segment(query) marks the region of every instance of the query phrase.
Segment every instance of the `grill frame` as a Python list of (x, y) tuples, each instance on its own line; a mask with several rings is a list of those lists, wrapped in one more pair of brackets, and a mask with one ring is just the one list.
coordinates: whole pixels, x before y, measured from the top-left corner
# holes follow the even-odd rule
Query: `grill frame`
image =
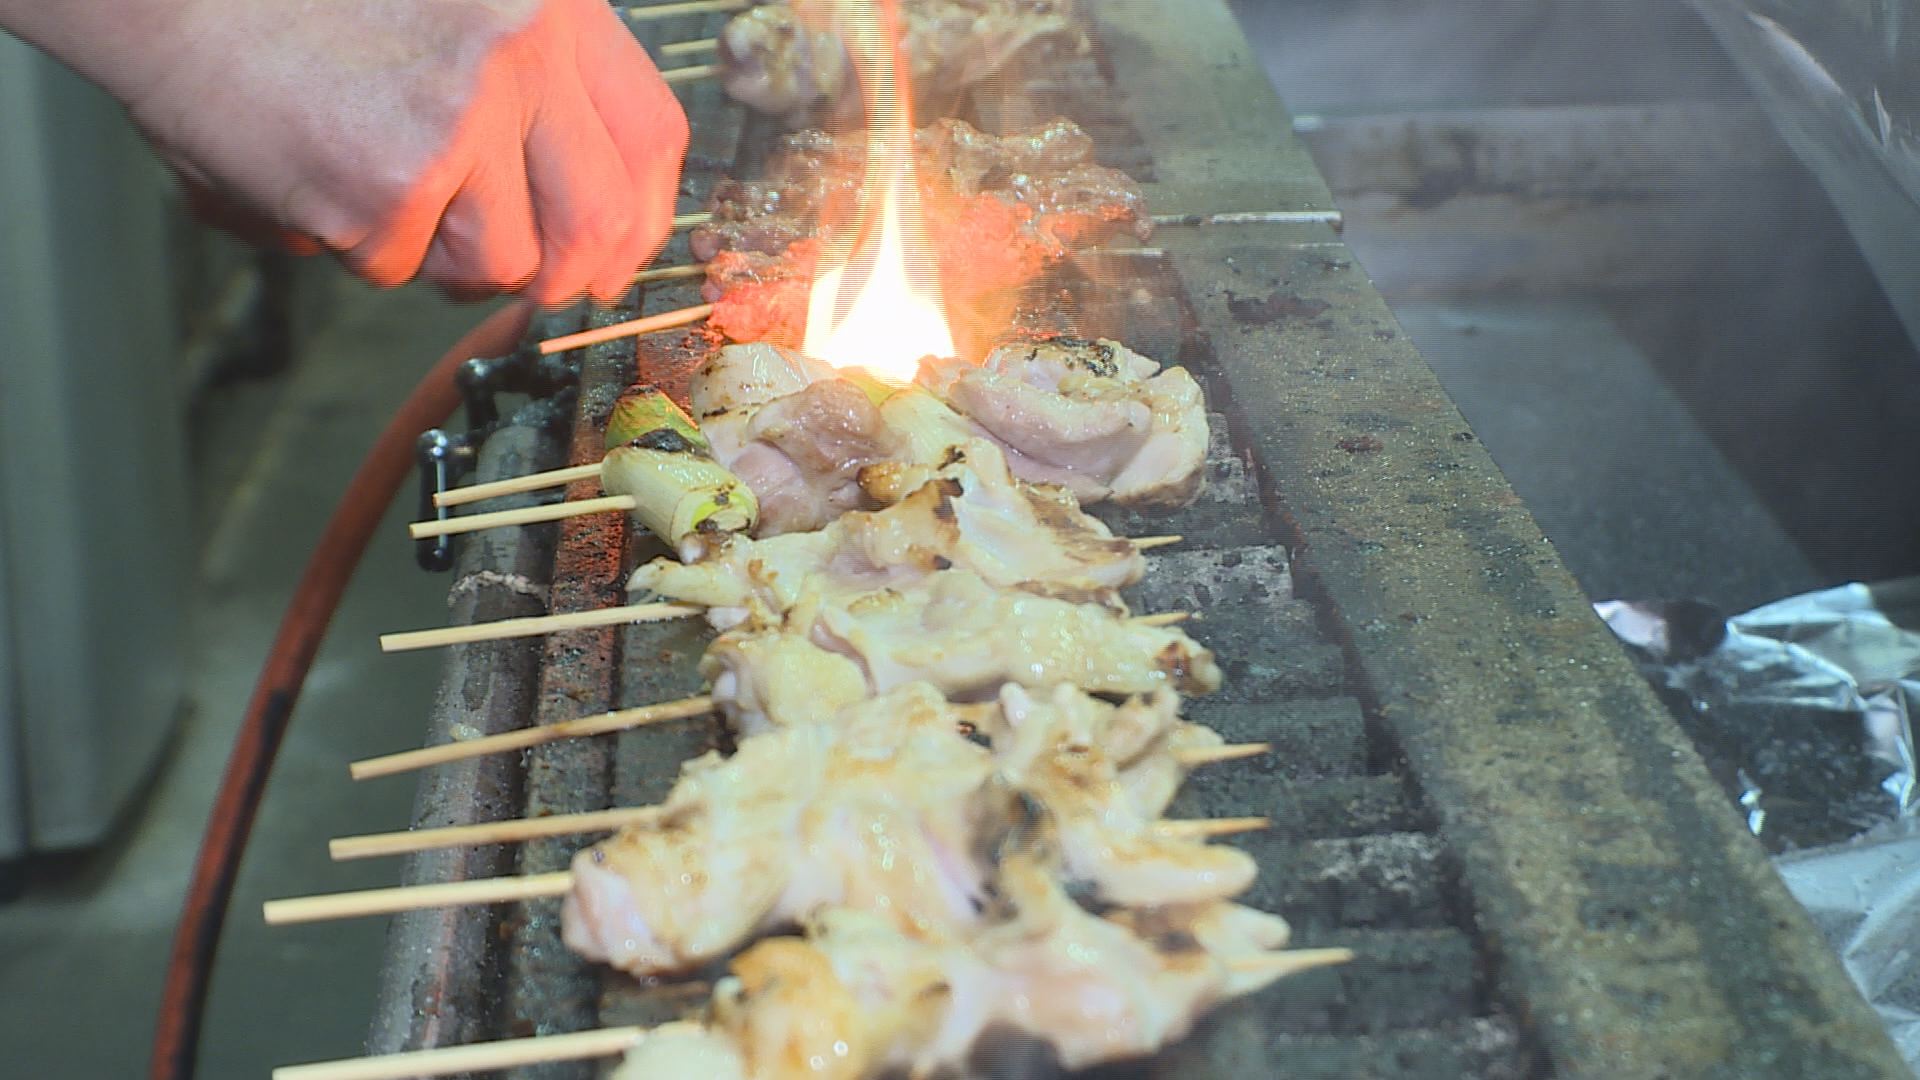
[[(1387, 900), (1363, 891), (1367, 866), (1431, 868), (1429, 904), (1450, 921), (1360, 936), (1400, 957), (1359, 981), (1332, 972), (1308, 976), (1212, 1019), (1193, 1040), (1147, 1064), (1104, 1070), (1099, 1076), (1264, 1077), (1279, 1063), (1296, 1075), (1907, 1076), (1881, 1029), (1664, 711), (1639, 678), (1331, 228), (1296, 222), (1162, 230), (1159, 260), (1125, 256), (1121, 272), (1178, 292), (1184, 307), (1172, 357), (1202, 374), (1258, 487), (1261, 540), (1298, 547), (1293, 576), (1313, 615), (1284, 631), (1249, 624), (1268, 649), (1333, 660), (1299, 695), (1274, 703), (1197, 704), (1191, 715), (1240, 737), (1271, 737), (1307, 752), (1305, 772), (1203, 776), (1182, 797), (1181, 814), (1239, 814), (1277, 805), (1316, 824), (1244, 842), (1287, 881), (1310, 885), (1275, 908), (1302, 925), (1301, 944), (1344, 943), (1339, 927), (1300, 917), (1301, 896), (1342, 909)], [(1330, 195), (1222, 2), (1183, 0), (1177, 20), (1163, 3), (1091, 5), (1103, 73), (1154, 168), (1147, 198), (1157, 214), (1334, 210)], [(690, 1002), (684, 986), (606, 982), (560, 946), (554, 903), (498, 911), (412, 914), (397, 918), (371, 1043), (373, 1052), (673, 1017)], [(694, 693), (690, 668), (706, 637), (690, 625), (664, 624), (454, 650), (429, 741), (449, 739), (476, 700), (487, 731)], [(522, 772), (485, 765), (424, 781), (416, 825), (600, 808), (612, 796), (658, 798), (679, 761), (716, 744), (715, 727), (690, 724), (536, 748)], [(492, 584), (502, 565), (550, 587), (556, 611), (617, 603), (624, 569), (659, 550), (643, 540), (625, 551), (620, 523), (580, 518), (560, 524), (553, 556), (537, 535), (464, 547), (455, 619), (520, 615), (536, 598)], [(597, 421), (635, 370), (633, 342), (588, 349), (572, 461), (597, 457)], [(689, 90), (698, 161), (752, 161), (767, 135), (703, 86)], [(1372, 1009), (1417, 1009), (1437, 994), (1460, 1007), (1379, 1031), (1312, 1034), (1313, 1010), (1385, 993)], [(411, 859), (408, 881), (498, 874), (513, 854), (485, 851)], [(669, 384), (700, 356), (680, 340), (648, 339), (639, 349), (650, 378)], [(1260, 326), (1235, 317), (1231, 300), (1278, 291), (1303, 302), (1297, 314)], [(511, 431), (490, 441), (483, 472), (527, 471), (531, 436)], [(579, 842), (555, 839), (520, 848), (519, 872), (561, 869)], [(1314, 775), (1313, 751), (1327, 738), (1351, 752), (1330, 775)], [(1389, 827), (1352, 836), (1313, 836), (1356, 814)], [(1230, 619), (1194, 632), (1231, 660)], [(591, 1068), (562, 1065), (512, 1075), (588, 1075)], [(701, 28), (648, 25), (648, 32), (697, 37)], [(1276, 1010), (1310, 1017), (1269, 1033)], [(1020, 102), (1011, 95), (993, 108), (1017, 120)], [(658, 293), (669, 304), (693, 292), (683, 285)], [(1392, 998), (1396, 978), (1425, 989)]]

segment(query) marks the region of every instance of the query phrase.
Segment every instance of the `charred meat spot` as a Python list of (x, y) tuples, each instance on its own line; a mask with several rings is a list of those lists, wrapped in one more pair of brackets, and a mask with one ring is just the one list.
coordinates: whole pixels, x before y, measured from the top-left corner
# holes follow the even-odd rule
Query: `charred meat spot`
[(1184, 685), (1189, 679), (1191, 673), (1187, 656), (1178, 642), (1170, 642), (1156, 655), (1156, 666), (1167, 674), (1176, 685)]
[(1350, 454), (1372, 453), (1382, 450), (1384, 446), (1383, 442), (1377, 436), (1369, 435), (1351, 436), (1340, 439), (1336, 444), (1340, 449)]
[(943, 555), (935, 554), (932, 560), (933, 566), (935, 570), (944, 570), (951, 569), (953, 565), (952, 560)]
[(965, 452), (959, 445), (949, 446), (940, 468), (944, 468), (966, 462)]
[(1199, 942), (1189, 931), (1178, 929), (1170, 929), (1155, 936), (1153, 943), (1157, 950), (1166, 953), (1197, 952), (1202, 947)]
[(1263, 298), (1243, 298), (1228, 292), (1228, 310), (1238, 321), (1258, 325), (1266, 325), (1289, 319), (1315, 319), (1330, 309), (1330, 304), (1321, 300), (1303, 298), (1297, 295), (1276, 290)]
[(669, 427), (663, 427), (645, 433), (629, 441), (628, 446), (632, 448), (652, 450), (668, 453), (689, 453), (695, 451), (695, 446), (681, 432)]

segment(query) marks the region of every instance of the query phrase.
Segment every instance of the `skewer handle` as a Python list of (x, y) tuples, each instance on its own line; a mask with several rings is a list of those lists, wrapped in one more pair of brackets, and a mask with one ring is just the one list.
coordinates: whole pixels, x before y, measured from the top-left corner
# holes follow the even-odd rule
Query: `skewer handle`
[(702, 38), (664, 44), (659, 49), (660, 55), (664, 57), (683, 56), (718, 50), (718, 38)]
[(613, 1057), (624, 1053), (647, 1036), (648, 1029), (634, 1026), (557, 1035), (548, 1035), (275, 1068), (272, 1080), (409, 1080), (416, 1077), (435, 1077), (471, 1072), (488, 1072), (536, 1064)]
[(431, 908), (508, 902), (565, 895), (572, 888), (571, 872), (561, 871), (544, 874), (370, 890), (268, 901), (262, 906), (266, 923), (274, 926), (396, 913)]
[(567, 485), (578, 481), (598, 478), (600, 471), (599, 463), (591, 463), (501, 480), (472, 485), (434, 494), (433, 500), (435, 507), (450, 507), (502, 496)]
[(708, 317), (714, 311), (711, 303), (696, 306), (611, 325), (543, 341), (539, 346), (541, 353), (547, 355), (630, 336), (636, 336), (692, 324)]
[(615, 495), (453, 517), (440, 520), (414, 522), (409, 525), (409, 534), (415, 540), (478, 531), (490, 528), (543, 523), (604, 512), (631, 511), (639, 505), (634, 497), (626, 495)]
[(361, 780), (391, 775), (492, 753), (524, 749), (562, 739), (610, 733), (654, 723), (699, 716), (712, 712), (714, 703), (711, 697), (699, 696), (678, 701), (596, 715), (403, 752), (354, 762), (349, 767), (352, 778)]
[(329, 852), (332, 859), (339, 861), (404, 854), (441, 848), (524, 842), (540, 838), (617, 830), (658, 815), (660, 809), (652, 807), (627, 807), (608, 810), (489, 822), (471, 825), (342, 837), (330, 841)]
[(670, 85), (701, 80), (715, 76), (722, 70), (719, 64), (705, 64), (671, 68), (661, 72), (663, 80)]
[(383, 652), (407, 651), (441, 646), (535, 636), (571, 629), (601, 627), (688, 617), (700, 614), (703, 609), (668, 603), (650, 603), (555, 615), (530, 617), (383, 635), (379, 641)]
[(636, 275), (634, 283), (639, 284), (661, 281), (698, 277), (704, 275), (707, 267), (707, 263), (693, 263), (681, 265), (651, 268), (640, 272)]
[(712, 218), (711, 212), (702, 211), (674, 216), (672, 224), (675, 231), (683, 230), (700, 226), (709, 223)]

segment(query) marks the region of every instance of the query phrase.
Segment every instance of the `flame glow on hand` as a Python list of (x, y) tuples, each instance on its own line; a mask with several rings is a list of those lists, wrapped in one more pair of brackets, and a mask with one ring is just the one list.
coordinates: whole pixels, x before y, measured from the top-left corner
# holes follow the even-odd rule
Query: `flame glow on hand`
[(866, 162), (855, 223), (824, 248), (811, 288), (803, 352), (839, 367), (860, 367), (883, 379), (910, 383), (923, 357), (948, 357), (956, 352), (941, 293), (938, 267), (921, 210), (915, 165), (911, 94), (901, 49), (895, 0), (878, 0), (870, 4), (836, 4), (836, 20), (855, 62), (868, 121)]

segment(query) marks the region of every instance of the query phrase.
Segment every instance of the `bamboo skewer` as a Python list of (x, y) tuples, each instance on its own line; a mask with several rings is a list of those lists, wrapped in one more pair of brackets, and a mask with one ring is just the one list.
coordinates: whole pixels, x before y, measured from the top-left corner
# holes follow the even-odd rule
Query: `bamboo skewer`
[(1264, 974), (1272, 972), (1285, 975), (1311, 969), (1348, 963), (1355, 958), (1354, 950), (1347, 948), (1320, 948), (1310, 949), (1281, 950), (1233, 960), (1228, 963), (1229, 970), (1246, 974)]
[(508, 902), (562, 896), (572, 889), (572, 873), (562, 871), (542, 874), (480, 879), (459, 882), (386, 888), (274, 900), (263, 904), (263, 915), (268, 925), (283, 925), (397, 913), (432, 908)]
[(693, 324), (706, 318), (714, 311), (711, 303), (696, 306), (588, 330), (543, 341), (539, 345), (540, 353), (547, 355), (631, 336), (637, 336)]
[(1175, 625), (1185, 622), (1192, 617), (1192, 613), (1180, 611), (1134, 616), (1129, 621), (1136, 625), (1155, 627), (1163, 627)]
[(703, 38), (664, 44), (659, 51), (662, 56), (682, 56), (718, 50), (719, 42), (717, 38)]
[(1176, 763), (1189, 768), (1255, 757), (1272, 752), (1269, 743), (1247, 743), (1243, 744), (1227, 744), (1211, 748), (1180, 750), (1174, 753)]
[(663, 80), (670, 85), (701, 80), (716, 76), (722, 70), (719, 64), (705, 64), (671, 68), (661, 72)]
[(623, 12), (630, 21), (651, 20), (686, 15), (735, 12), (751, 6), (754, 0), (691, 0), (684, 2), (630, 6), (623, 7)]
[(1137, 550), (1149, 550), (1160, 547), (1173, 545), (1183, 542), (1184, 537), (1178, 534), (1146, 537), (1134, 539), (1132, 542)]
[(535, 839), (584, 833), (614, 831), (629, 825), (638, 824), (658, 815), (659, 808), (646, 806), (498, 821), (469, 825), (343, 837), (329, 841), (330, 858), (340, 861), (404, 854), (441, 848), (524, 842)]
[(415, 540), (484, 530), (488, 528), (547, 523), (574, 517), (606, 512), (634, 510), (639, 505), (633, 496), (615, 495), (416, 522), (409, 524), (409, 535)]
[(670, 603), (647, 603), (545, 616), (537, 616), (382, 635), (379, 643), (383, 652), (395, 652), (542, 635), (562, 630), (600, 627), (690, 617), (702, 614), (703, 609)]
[(676, 701), (595, 715), (357, 761), (349, 764), (351, 778), (362, 781), (498, 752), (520, 750), (563, 739), (605, 734), (657, 723), (702, 716), (713, 711), (714, 703), (710, 696), (698, 696)]
[(600, 463), (591, 463), (463, 487), (435, 494), (433, 500), (435, 507), (448, 507), (508, 495), (567, 485), (579, 481), (600, 478)]
[[(705, 715), (714, 710), (713, 698), (702, 696), (606, 713), (360, 760), (349, 764), (350, 775), (356, 780), (379, 778), (494, 753), (520, 750), (567, 738), (588, 737)], [(1190, 768), (1270, 753), (1270, 744), (1256, 742), (1174, 752), (1176, 762)]]
[(524, 1066), (619, 1056), (643, 1040), (653, 1029), (631, 1026), (556, 1035), (545, 1035), (282, 1067), (274, 1070), (272, 1080), (410, 1080), (417, 1077), (435, 1077), (466, 1073), (487, 1073)]
[(678, 230), (684, 230), (706, 224), (712, 220), (711, 212), (701, 211), (678, 215), (673, 220), (673, 229)]
[(1177, 820), (1164, 820), (1154, 823), (1154, 830), (1164, 836), (1185, 839), (1200, 839), (1262, 831), (1271, 827), (1271, 821), (1264, 817), (1241, 817), (1233, 818)]
[(641, 284), (659, 281), (674, 280), (703, 276), (707, 267), (705, 262), (672, 266), (656, 267), (641, 271), (635, 276), (634, 284)]

